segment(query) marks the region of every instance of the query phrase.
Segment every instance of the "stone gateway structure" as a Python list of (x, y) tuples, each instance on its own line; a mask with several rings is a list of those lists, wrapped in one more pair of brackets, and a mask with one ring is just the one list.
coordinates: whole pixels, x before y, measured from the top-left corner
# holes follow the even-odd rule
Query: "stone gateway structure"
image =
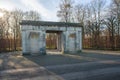
[(59, 22), (55, 22), (39, 21), (34, 21), (22, 20), (24, 21), (20, 22), (21, 27), (22, 39), (22, 50), (23, 54), (46, 54), (46, 34), (49, 33), (56, 33), (57, 35), (57, 49), (61, 51), (63, 53), (74, 53), (82, 50), (82, 26), (78, 23), (71, 23)]

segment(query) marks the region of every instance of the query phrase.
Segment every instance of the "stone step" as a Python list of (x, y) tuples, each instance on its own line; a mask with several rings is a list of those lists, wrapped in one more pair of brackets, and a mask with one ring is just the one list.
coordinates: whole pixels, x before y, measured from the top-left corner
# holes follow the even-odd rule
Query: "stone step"
[(108, 61), (101, 61), (93, 62), (83, 63), (69, 64), (62, 65), (50, 66), (48, 66), (44, 67), (48, 69), (48, 70), (53, 72), (57, 74), (61, 74), (70, 73), (84, 71), (92, 71), (93, 70), (106, 68), (115, 67), (119, 66), (120, 68), (120, 61), (118, 60), (114, 61), (110, 60)]

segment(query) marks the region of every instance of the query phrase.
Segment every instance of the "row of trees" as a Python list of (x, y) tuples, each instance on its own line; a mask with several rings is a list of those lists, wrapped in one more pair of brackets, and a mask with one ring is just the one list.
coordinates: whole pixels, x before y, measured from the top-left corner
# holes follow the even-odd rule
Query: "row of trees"
[[(0, 16), (0, 40), (2, 44), (3, 41), (1, 40), (7, 40), (6, 44), (3, 45), (9, 45), (9, 49), (10, 49), (10, 46), (13, 45), (14, 45), (14, 50), (16, 50), (17, 42), (19, 40), (21, 40), (20, 25), (18, 24), (22, 21), (20, 20), (25, 20), (23, 19), (28, 20), (37, 20), (41, 19), (40, 16), (40, 14), (34, 11), (28, 11), (24, 12), (21, 10), (8, 11), (4, 9), (0, 9), (0, 14), (1, 12), (2, 16)], [(13, 44), (10, 44), (10, 40), (13, 39), (14, 40)], [(2, 46), (1, 43), (0, 45)]]
[[(89, 38), (88, 37), (92, 38), (93, 43), (93, 47), (99, 48), (100, 41), (100, 37), (103, 36), (109, 36), (111, 40), (112, 47), (110, 48), (114, 49), (115, 48), (114, 43), (115, 45), (115, 38), (117, 35), (120, 42), (120, 0), (110, 0), (112, 1), (110, 5), (107, 5), (107, 1), (105, 0), (91, 0), (91, 2), (87, 4), (82, 4), (78, 2), (78, 4), (74, 4), (74, 0), (61, 0), (61, 1), (57, 15), (60, 19), (60, 21), (65, 22), (76, 22), (80, 23), (83, 27), (83, 41), (85, 37)], [(12, 38), (14, 42), (13, 44), (14, 46), (14, 50), (16, 50), (17, 42), (18, 39), (21, 39), (20, 31), (20, 27), (19, 22), (22, 20), (39, 20), (41, 19), (40, 14), (35, 11), (28, 11), (24, 12), (21, 10), (8, 11), (4, 9), (0, 9), (0, 13), (4, 14), (2, 15), (4, 16), (0, 16), (0, 41), (2, 44), (1, 40), (7, 39), (11, 39)], [(8, 44), (10, 49), (11, 44), (8, 43)], [(119, 41), (118, 43), (120, 43)], [(0, 46), (1, 48), (1, 44)], [(9, 40), (8, 41), (9, 43)]]
[(83, 27), (83, 39), (87, 37), (92, 37), (93, 41), (94, 39), (93, 47), (99, 48), (100, 36), (107, 36), (111, 37), (112, 47), (113, 50), (115, 46), (114, 47), (115, 41), (115, 36), (116, 36), (120, 37), (120, 0), (111, 0), (111, 4), (109, 5), (108, 5), (106, 0), (93, 0), (89, 3), (85, 5), (86, 4), (74, 4), (73, 0), (62, 0), (59, 7), (60, 7), (58, 12), (57, 15), (60, 19), (60, 21), (65, 22), (76, 22), (80, 23)]

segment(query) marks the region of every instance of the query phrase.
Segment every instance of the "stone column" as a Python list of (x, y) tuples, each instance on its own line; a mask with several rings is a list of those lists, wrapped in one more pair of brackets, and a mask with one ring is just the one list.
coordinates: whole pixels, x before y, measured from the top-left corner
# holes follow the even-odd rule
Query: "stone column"
[(23, 54), (27, 54), (26, 45), (26, 31), (24, 30), (22, 30), (22, 52)]
[(59, 50), (59, 34), (57, 32), (57, 50)]
[(66, 44), (67, 36), (66, 31), (65, 31), (61, 33), (61, 37), (62, 43), (61, 41), (62, 49), (62, 53), (65, 53), (66, 51), (66, 46), (67, 42)]
[(41, 54), (46, 55), (46, 37), (45, 39), (46, 35), (46, 31), (44, 30), (41, 31), (41, 37), (40, 35), (41, 41), (41, 45), (42, 43), (41, 48), (43, 52), (43, 53)]
[(78, 31), (79, 37), (79, 48), (81, 52), (82, 50), (82, 31)]
[(79, 31), (76, 31), (76, 40), (75, 44), (76, 48), (76, 51), (80, 50), (80, 40)]
[(58, 35), (58, 48), (60, 52), (62, 50), (61, 45), (62, 47), (62, 43), (61, 39), (62, 41), (61, 34), (60, 32)]

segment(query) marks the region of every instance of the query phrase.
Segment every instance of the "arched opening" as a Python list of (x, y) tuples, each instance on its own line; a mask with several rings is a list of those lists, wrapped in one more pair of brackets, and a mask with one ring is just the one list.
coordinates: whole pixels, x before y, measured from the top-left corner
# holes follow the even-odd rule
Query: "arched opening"
[(52, 30), (48, 31), (50, 30), (46, 31), (46, 48), (48, 53), (51, 52), (62, 52), (63, 49), (62, 48), (63, 43), (62, 36), (62, 31), (50, 31)]

